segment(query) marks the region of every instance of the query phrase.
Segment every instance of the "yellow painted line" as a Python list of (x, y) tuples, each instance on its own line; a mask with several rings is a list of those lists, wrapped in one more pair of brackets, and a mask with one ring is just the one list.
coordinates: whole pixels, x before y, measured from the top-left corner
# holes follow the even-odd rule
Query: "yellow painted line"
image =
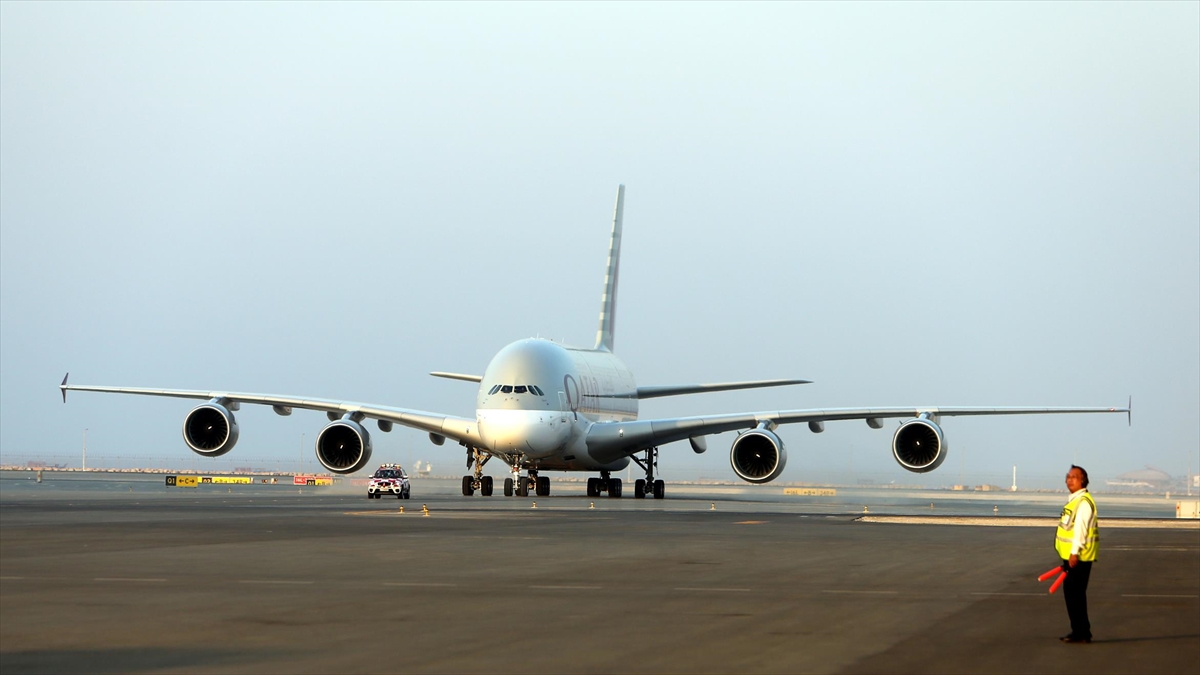
[(1192, 595), (1178, 594), (1123, 594), (1122, 597), (1156, 598), (1200, 598), (1200, 595), (1190, 594)]
[(822, 590), (821, 593), (838, 594), (898, 594), (898, 591), (874, 590)]
[(693, 592), (750, 592), (751, 589), (745, 588), (734, 588), (712, 587), (705, 588), (699, 587), (679, 587), (672, 590), (678, 591)]
[(316, 583), (312, 581), (276, 580), (239, 580), (238, 583), (245, 584), (258, 584), (281, 585), (310, 585)]
[(528, 588), (543, 590), (601, 590), (602, 586), (582, 586), (560, 585), (532, 585)]
[(384, 586), (407, 587), (455, 587), (459, 584), (451, 583), (421, 582), (384, 582)]
[(745, 521), (740, 521), (733, 524), (744, 524), (751, 525), (764, 524), (768, 521), (754, 520), (749, 520)]
[(1045, 593), (1030, 593), (1008, 592), (974, 592), (970, 595), (979, 596), (1016, 596), (1041, 597), (1047, 594)]
[(162, 578), (94, 578), (93, 581), (104, 582), (164, 582), (168, 579)]

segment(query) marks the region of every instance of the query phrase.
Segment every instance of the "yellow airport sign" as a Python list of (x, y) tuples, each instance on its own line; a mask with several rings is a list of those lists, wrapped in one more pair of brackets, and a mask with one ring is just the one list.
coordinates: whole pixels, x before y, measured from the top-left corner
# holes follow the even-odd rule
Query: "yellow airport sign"
[(199, 482), (199, 478), (196, 476), (166, 476), (165, 484), (168, 486), (194, 488), (198, 486)]
[[(211, 478), (211, 482), (215, 484), (249, 484), (253, 483), (253, 478), (248, 476), (215, 476)], [(205, 482), (209, 482), (206, 478)]]
[(800, 496), (836, 496), (836, 489), (824, 488), (787, 488), (783, 491), (785, 495)]

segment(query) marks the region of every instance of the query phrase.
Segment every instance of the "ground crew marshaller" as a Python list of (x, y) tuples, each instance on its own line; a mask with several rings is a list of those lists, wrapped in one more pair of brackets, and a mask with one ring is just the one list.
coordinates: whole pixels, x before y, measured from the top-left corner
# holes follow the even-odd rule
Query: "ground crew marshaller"
[(1063, 563), (1063, 569), (1068, 573), (1062, 587), (1071, 625), (1071, 632), (1059, 639), (1068, 643), (1090, 643), (1092, 636), (1087, 610), (1086, 591), (1093, 562), (1097, 559), (1099, 536), (1096, 504), (1087, 489), (1089, 482), (1087, 472), (1081, 467), (1072, 465), (1066, 476), (1066, 485), (1071, 494), (1067, 503), (1063, 508), (1056, 532), (1055, 549)]

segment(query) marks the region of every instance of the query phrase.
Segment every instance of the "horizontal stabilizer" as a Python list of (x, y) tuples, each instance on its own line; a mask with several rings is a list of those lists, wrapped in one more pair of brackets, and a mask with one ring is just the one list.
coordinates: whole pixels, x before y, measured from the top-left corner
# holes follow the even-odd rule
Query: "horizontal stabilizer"
[(429, 374), (436, 377), (479, 383), (482, 379), (482, 376), (476, 375), (463, 374), (435, 371)]
[(808, 380), (798, 379), (778, 379), (774, 380), (764, 380), (708, 384), (674, 385), (639, 387), (636, 392), (639, 399), (644, 399), (700, 393), (746, 389), (785, 386), (812, 383)]

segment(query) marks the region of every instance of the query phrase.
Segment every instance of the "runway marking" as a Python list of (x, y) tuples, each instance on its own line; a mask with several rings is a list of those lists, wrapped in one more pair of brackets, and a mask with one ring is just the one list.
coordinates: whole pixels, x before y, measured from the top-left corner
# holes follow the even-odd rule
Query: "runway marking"
[(768, 521), (754, 520), (743, 521), (736, 522), (733, 524), (744, 524), (751, 525), (764, 524)]
[(257, 584), (280, 585), (310, 585), (315, 583), (314, 581), (294, 580), (239, 580), (238, 583), (245, 584)]
[(532, 585), (528, 588), (543, 590), (601, 590), (602, 586), (590, 586), (554, 585)]
[(1122, 594), (1122, 597), (1153, 598), (1200, 598), (1200, 595), (1192, 594)]
[(0, 580), (22, 580), (26, 578), (27, 577), (19, 576), (0, 576)]
[(1180, 547), (1158, 546), (1143, 547), (1125, 546), (1114, 546), (1108, 547), (1110, 550), (1133, 551), (1200, 551), (1200, 548), (1190, 547)]
[(94, 578), (93, 581), (106, 582), (164, 582), (168, 579), (162, 578)]
[(974, 592), (970, 595), (981, 596), (1019, 596), (1040, 597), (1047, 594), (1043, 593), (1031, 593), (1009, 592)]
[(822, 590), (821, 593), (840, 594), (898, 594), (898, 591), (882, 590)]
[(745, 588), (730, 588), (710, 587), (706, 588), (696, 587), (679, 587), (672, 590), (678, 591), (693, 592), (750, 592), (751, 589)]
[(384, 586), (407, 587), (454, 587), (458, 584), (452, 583), (420, 582), (384, 582)]

